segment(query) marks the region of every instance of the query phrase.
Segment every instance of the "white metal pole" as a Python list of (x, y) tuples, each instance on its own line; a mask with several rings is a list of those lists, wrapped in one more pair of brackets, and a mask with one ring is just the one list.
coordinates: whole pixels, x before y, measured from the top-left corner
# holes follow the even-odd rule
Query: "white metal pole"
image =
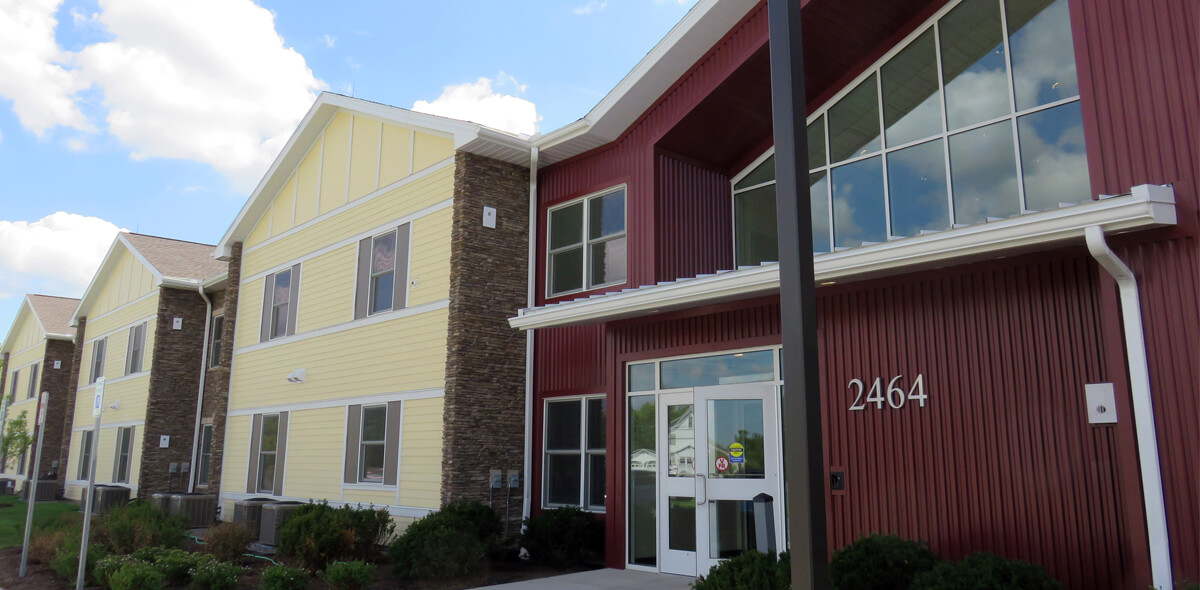
[(97, 463), (97, 449), (101, 424), (101, 415), (103, 410), (104, 378), (100, 376), (95, 385), (95, 391), (93, 405), (93, 414), (95, 420), (90, 449), (90, 461), (84, 505), (84, 514), (76, 583), (75, 590), (83, 590), (85, 578), (92, 512), (94, 499), (95, 475)]
[(28, 491), (27, 511), (19, 572), (19, 577), (25, 577), (27, 570), (27, 562), (31, 536), (31, 531), (38, 486), (40, 463), (45, 430), (45, 423), (48, 401), (48, 392), (43, 391), (39, 400), (39, 409), (35, 424), (38, 434), (36, 443), (32, 473), (32, 488), (28, 480), (26, 487)]

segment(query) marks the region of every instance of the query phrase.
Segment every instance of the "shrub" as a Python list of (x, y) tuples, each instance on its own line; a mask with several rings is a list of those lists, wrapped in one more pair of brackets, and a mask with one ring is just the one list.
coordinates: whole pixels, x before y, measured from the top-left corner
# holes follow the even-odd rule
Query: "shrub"
[(394, 574), (401, 579), (442, 579), (456, 577), (476, 570), (484, 564), (491, 542), (497, 537), (502, 526), (498, 516), (494, 511), (478, 502), (460, 501), (451, 504), (409, 525), (405, 532), (390, 545), (388, 554), (394, 566)]
[(164, 575), (152, 565), (135, 560), (130, 560), (108, 577), (109, 588), (113, 590), (161, 590), (164, 586)]
[(521, 538), (521, 543), (528, 551), (532, 559), (554, 566), (564, 566), (578, 563), (586, 558), (593, 558), (598, 555), (603, 538), (602, 524), (593, 516), (577, 507), (564, 507), (546, 511), (525, 520), (525, 532)]
[(117, 553), (127, 554), (143, 548), (153, 546), (176, 547), (184, 536), (186, 520), (181, 515), (171, 516), (147, 502), (138, 500), (125, 505), (116, 507), (98, 520), (96, 530), (96, 538)]
[(356, 558), (367, 559), (373, 557), (376, 551), (375, 546), (391, 536), (395, 527), (386, 511), (367, 508), (360, 509), (348, 506), (336, 510), (324, 502), (307, 505), (293, 511), (281, 529), (279, 551), (281, 555), (292, 558), (302, 567), (317, 571), (323, 570), (329, 562)]
[(262, 590), (306, 590), (310, 582), (310, 576), (306, 570), (299, 568), (294, 568), (281, 565), (275, 565), (264, 570), (262, 576)]
[[(53, 570), (60, 576), (69, 581), (73, 582), (77, 577), (80, 548), (80, 534), (68, 535), (50, 563)], [(101, 559), (109, 555), (111, 551), (103, 545), (98, 543), (94, 539), (89, 544), (85, 564), (85, 581), (94, 581), (95, 564)]]
[(196, 566), (190, 571), (191, 579), (189, 586), (190, 590), (232, 590), (236, 589), (238, 578), (246, 571), (239, 566), (213, 561), (207, 561)]
[(346, 524), (353, 531), (354, 545), (354, 556), (363, 560), (375, 557), (378, 546), (386, 544), (394, 534), (395, 524), (387, 510), (367, 508), (358, 509), (348, 506), (343, 506), (339, 511), (339, 515), (344, 519)]
[(81, 529), (63, 529), (36, 531), (31, 534), (29, 554), (32, 561), (49, 565), (58, 551), (65, 543), (68, 537), (73, 535), (78, 540), (81, 534)]
[(98, 560), (95, 565), (94, 572), (95, 581), (103, 588), (111, 588), (110, 580), (112, 575), (128, 564), (144, 562), (133, 556), (125, 555), (111, 555)]
[(191, 571), (199, 566), (215, 561), (212, 555), (194, 554), (178, 549), (173, 549), (160, 553), (153, 562), (155, 566), (164, 576), (167, 583), (172, 586), (185, 586), (191, 581)]
[(738, 590), (744, 588), (753, 588), (761, 590), (788, 590), (790, 586), (790, 565), (787, 551), (776, 557), (775, 552), (763, 553), (756, 551), (747, 551), (735, 557), (724, 560), (710, 570), (707, 576), (702, 576), (690, 586), (695, 590)]
[(894, 535), (875, 534), (866, 536), (834, 553), (829, 566), (829, 575), (832, 587), (838, 590), (908, 590), (915, 576), (938, 565), (940, 558), (927, 548), (926, 544), (907, 540)]
[(227, 522), (218, 525), (212, 529), (205, 541), (205, 550), (219, 560), (233, 562), (240, 560), (243, 554), (256, 537), (255, 532), (245, 525)]
[(914, 590), (956, 590), (960, 588), (986, 588), (990, 590), (1061, 590), (1062, 586), (1041, 566), (1018, 560), (1011, 560), (989, 553), (972, 553), (960, 562), (943, 562), (931, 570), (917, 575), (911, 587)]
[(165, 547), (155, 547), (146, 547), (138, 550), (132, 553), (131, 557), (144, 562), (153, 563), (157, 561), (162, 556), (172, 551), (172, 550)]
[(320, 574), (325, 582), (337, 590), (364, 590), (372, 583), (374, 576), (375, 566), (361, 561), (353, 561), (349, 562), (338, 562), (330, 564), (326, 570)]

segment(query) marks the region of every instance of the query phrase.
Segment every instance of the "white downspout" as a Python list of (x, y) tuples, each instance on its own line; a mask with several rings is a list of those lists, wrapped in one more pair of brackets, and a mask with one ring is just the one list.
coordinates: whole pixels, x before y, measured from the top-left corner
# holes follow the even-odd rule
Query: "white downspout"
[(201, 362), (199, 384), (196, 406), (191, 466), (189, 472), (188, 493), (194, 493), (199, 452), (198, 446), (200, 435), (206, 375), (208, 369), (209, 335), (212, 319), (212, 302), (206, 294), (203, 282), (198, 287), (198, 292), (206, 304), (204, 338), (201, 348)]
[[(523, 520), (531, 515), (531, 486), (533, 445), (534, 373), (533, 366), (535, 330), (526, 330), (525, 410), (523, 504), (522, 509)], [(527, 274), (528, 278), (527, 295), (527, 306), (531, 308), (535, 305), (537, 224), (537, 181), (539, 150), (537, 146), (530, 147), (528, 257)]]
[(1134, 274), (1107, 245), (1101, 226), (1090, 226), (1085, 229), (1086, 242), (1092, 256), (1114, 279), (1118, 285), (1130, 382), (1135, 431), (1137, 441), (1148, 536), (1153, 586), (1158, 589), (1169, 590), (1173, 588), (1169, 543), (1155, 421), (1152, 401), (1144, 330), (1137, 281)]

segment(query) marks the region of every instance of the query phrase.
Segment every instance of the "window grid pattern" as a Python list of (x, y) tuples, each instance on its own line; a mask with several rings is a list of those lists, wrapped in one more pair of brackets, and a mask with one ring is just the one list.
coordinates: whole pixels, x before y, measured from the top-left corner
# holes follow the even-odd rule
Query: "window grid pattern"
[(258, 493), (274, 494), (274, 488), (279, 428), (279, 414), (263, 415), (261, 425), (257, 485)]
[(80, 462), (78, 468), (78, 478), (82, 480), (89, 478), (89, 472), (91, 465), (91, 461), (93, 437), (94, 432), (90, 430), (81, 431)]
[(143, 367), (145, 334), (147, 326), (146, 322), (130, 328), (129, 335), (129, 354), (126, 365), (126, 375), (142, 372)]
[(290, 295), (292, 274), (290, 269), (275, 273), (272, 293), (270, 325), (270, 339), (286, 336), (288, 332), (288, 320), (290, 308)]
[(358, 482), (363, 483), (384, 483), (386, 437), (387, 409), (386, 404), (377, 406), (363, 406), (362, 411), (360, 430), (359, 459), (359, 473)]
[(397, 265), (397, 230), (393, 230), (384, 234), (372, 238), (369, 286), (369, 314), (373, 314), (388, 311), (393, 308), (393, 297), (396, 263)]
[[(588, 196), (551, 208), (548, 212), (547, 280), (546, 284), (547, 296), (555, 297), (624, 283), (626, 279), (626, 243), (627, 195), (625, 187), (621, 186)], [(604, 205), (618, 201), (620, 206), (620, 222), (606, 218), (611, 211)], [(572, 237), (561, 243), (557, 242), (565, 227)], [(566, 265), (578, 258), (578, 269), (569, 269)], [(579, 209), (578, 214), (573, 214), (575, 209)], [(579, 226), (578, 234), (574, 231)]]
[(117, 483), (129, 483), (130, 460), (132, 445), (132, 427), (123, 427), (118, 429), (117, 446), (117, 466), (114, 481)]
[(99, 378), (103, 377), (106, 351), (107, 338), (102, 338), (93, 342), (92, 357), (92, 361), (89, 379), (89, 383), (95, 383)]
[(201, 445), (201, 449), (196, 483), (200, 486), (207, 486), (210, 482), (210, 466), (212, 458), (212, 448), (213, 424), (206, 424), (202, 426)]
[[(605, 512), (606, 426), (606, 398), (602, 395), (585, 396), (546, 400), (545, 432), (543, 438), (544, 453), (543, 464), (543, 506), (547, 508), (566, 506), (578, 506), (588, 511)], [(570, 441), (560, 445), (552, 441), (549, 422), (552, 408), (557, 404), (568, 412), (578, 412), (578, 430), (567, 434)], [(568, 475), (574, 471), (576, 460), (578, 467), (578, 499), (570, 501), (554, 501), (552, 487), (556, 478), (551, 472), (559, 465), (564, 467)], [(577, 409), (569, 407), (577, 404)]]
[(209, 353), (209, 367), (214, 368), (220, 366), (220, 358), (222, 351), (222, 337), (224, 316), (214, 316), (212, 323), (212, 330)]
[(39, 385), (39, 373), (40, 365), (36, 363), (31, 366), (29, 381), (27, 388), (27, 399), (33, 399), (37, 394), (37, 389)]

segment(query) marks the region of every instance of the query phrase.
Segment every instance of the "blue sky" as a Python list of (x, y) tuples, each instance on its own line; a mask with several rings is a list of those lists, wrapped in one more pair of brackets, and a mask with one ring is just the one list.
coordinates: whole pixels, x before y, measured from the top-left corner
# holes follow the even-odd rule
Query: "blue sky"
[(318, 91), (324, 89), (406, 108), (425, 100), (431, 112), (466, 113), (489, 125), (548, 132), (583, 116), (682, 18), (695, 0), (585, 0), (513, 3), (490, 0), (420, 2), (351, 0), (337, 5), (318, 1), (248, 0), (0, 0), (0, 255), (0, 334), (6, 334), (24, 292), (80, 296), (117, 228), (206, 243), (217, 241)]

